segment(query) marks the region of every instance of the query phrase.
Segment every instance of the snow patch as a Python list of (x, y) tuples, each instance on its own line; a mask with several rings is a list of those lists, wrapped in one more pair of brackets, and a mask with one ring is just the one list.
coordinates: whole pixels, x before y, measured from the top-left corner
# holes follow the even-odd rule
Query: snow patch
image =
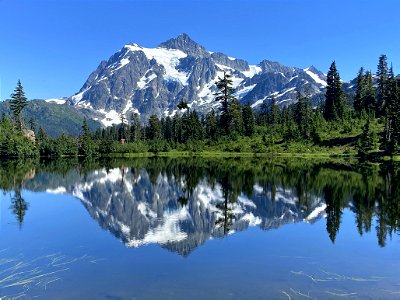
[(103, 109), (99, 110), (99, 112), (104, 115), (104, 119), (100, 120), (103, 125), (107, 127), (115, 124), (119, 124), (121, 123), (121, 119), (120, 115), (117, 111), (113, 110), (111, 110), (108, 112), (107, 112)]
[(137, 85), (139, 89), (144, 89), (153, 79), (157, 78), (157, 75), (153, 73), (147, 76), (147, 72), (145, 75), (141, 77), (137, 84)]
[(262, 72), (262, 71), (261, 67), (254, 65), (249, 65), (250, 70), (248, 71), (242, 71), (241, 73), (245, 75), (247, 77), (251, 78), (256, 75)]
[(317, 217), (322, 213), (324, 212), (327, 206), (325, 203), (320, 206), (315, 208), (305, 219), (306, 222), (307, 220), (307, 222), (311, 220), (316, 218)]
[(317, 83), (320, 84), (325, 87), (326, 85), (327, 87), (327, 83), (324, 80), (320, 79), (318, 75), (310, 71), (309, 68), (307, 68), (303, 70)]
[(62, 186), (58, 187), (54, 189), (46, 189), (46, 193), (53, 194), (62, 194), (66, 193), (66, 188), (64, 187), (60, 187)]
[(44, 101), (48, 103), (53, 103), (61, 105), (66, 103), (66, 100), (65, 99), (61, 99), (56, 98), (52, 99), (48, 99)]
[(142, 51), (146, 56), (150, 60), (155, 59), (159, 65), (163, 65), (165, 69), (164, 79), (174, 81), (178, 81), (183, 85), (187, 85), (189, 74), (178, 70), (176, 68), (179, 64), (181, 59), (187, 57), (187, 54), (180, 50), (175, 49), (157, 48), (145, 48), (135, 44), (131, 45), (125, 45), (125, 48), (133, 52), (138, 51)]

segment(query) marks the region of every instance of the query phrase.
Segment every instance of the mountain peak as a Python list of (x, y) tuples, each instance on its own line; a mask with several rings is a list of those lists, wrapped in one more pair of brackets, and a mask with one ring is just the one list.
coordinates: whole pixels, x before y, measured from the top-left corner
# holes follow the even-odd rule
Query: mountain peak
[(183, 33), (174, 38), (172, 38), (160, 44), (159, 47), (171, 49), (177, 49), (182, 51), (189, 55), (194, 56), (202, 56), (200, 57), (208, 56), (209, 54), (204, 47), (200, 45), (191, 39), (189, 35), (185, 33)]

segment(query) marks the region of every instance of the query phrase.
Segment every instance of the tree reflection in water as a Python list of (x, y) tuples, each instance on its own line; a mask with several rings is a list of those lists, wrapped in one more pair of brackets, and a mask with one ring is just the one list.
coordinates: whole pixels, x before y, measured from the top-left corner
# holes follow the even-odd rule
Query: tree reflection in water
[[(350, 209), (355, 214), (355, 224), (360, 235), (373, 229), (373, 219), (376, 218), (376, 232), (379, 245), (383, 247), (392, 235), (398, 233), (400, 226), (400, 164), (396, 162), (370, 165), (331, 160), (312, 161), (301, 159), (223, 158), (191, 158), (143, 158), (135, 160), (115, 160), (82, 162), (65, 160), (46, 162), (17, 162), (9, 161), (0, 163), (0, 188), (5, 191), (14, 191), (10, 207), (21, 225), (29, 205), (22, 197), (21, 192), (22, 188), (35, 191), (45, 191), (50, 186), (73, 186), (79, 182), (85, 182), (94, 176), (95, 171), (101, 169), (109, 170), (122, 167), (122, 178), (118, 183), (118, 189), (122, 190), (126, 184), (143, 189), (155, 188), (159, 184), (160, 176), (177, 191), (174, 199), (153, 204), (185, 208), (189, 211), (195, 210), (192, 204), (198, 201), (195, 190), (200, 186), (205, 184), (212, 190), (218, 187), (221, 192), (221, 201), (216, 204), (216, 216), (212, 222), (225, 236), (237, 221), (238, 214), (235, 209), (241, 196), (252, 200), (254, 207), (253, 214), (262, 219), (260, 227), (264, 229), (281, 225), (267, 224), (266, 217), (282, 217), (282, 209), (277, 203), (289, 195), (293, 201), (297, 210), (307, 216), (315, 207), (315, 198), (325, 205), (326, 227), (329, 238), (334, 243), (338, 235), (344, 208)], [(144, 173), (149, 179), (148, 187), (141, 187), (139, 180)], [(255, 194), (254, 188), (261, 189)], [(132, 200), (124, 204), (131, 205)]]

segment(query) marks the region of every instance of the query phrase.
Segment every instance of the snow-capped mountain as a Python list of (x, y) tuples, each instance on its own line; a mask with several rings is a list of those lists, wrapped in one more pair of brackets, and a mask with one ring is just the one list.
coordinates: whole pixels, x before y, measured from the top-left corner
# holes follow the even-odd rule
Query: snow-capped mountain
[(313, 95), (320, 93), (326, 85), (326, 76), (312, 66), (305, 69), (284, 66), (279, 63), (266, 60), (261, 61), (258, 65), (251, 65), (244, 60), (230, 57), (222, 53), (209, 51), (195, 42), (186, 34), (182, 34), (177, 37), (162, 43), (157, 48), (148, 48), (133, 44), (126, 45), (106, 61), (102, 61), (98, 67), (89, 77), (79, 92), (68, 98), (67, 103), (76, 107), (92, 111), (93, 119), (101, 121), (104, 126), (120, 123), (120, 114), (128, 115), (132, 113), (139, 113), (144, 121), (152, 114), (156, 114), (160, 116), (173, 116), (177, 111), (177, 105), (182, 99), (186, 100), (191, 108), (203, 113), (220, 104), (214, 101), (215, 82), (225, 71), (233, 75), (233, 84), (236, 89), (236, 95), (242, 103), (250, 102), (255, 109), (268, 98), (274, 96), (279, 104), (286, 105), (295, 101), (297, 88), (303, 92), (306, 88)]

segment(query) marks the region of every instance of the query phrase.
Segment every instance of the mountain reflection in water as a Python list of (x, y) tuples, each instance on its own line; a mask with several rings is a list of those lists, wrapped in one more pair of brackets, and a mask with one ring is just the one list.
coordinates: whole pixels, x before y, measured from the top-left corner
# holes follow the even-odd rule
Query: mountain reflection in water
[[(297, 222), (313, 222), (321, 218), (326, 218), (326, 230), (333, 244), (340, 230), (342, 212), (346, 207), (355, 214), (355, 224), (360, 234), (376, 229), (378, 244), (383, 247), (389, 237), (398, 232), (400, 216), (399, 186), (400, 170), (398, 164), (368, 165), (355, 165), (341, 161), (268, 160), (259, 158), (247, 159), (209, 159), (193, 158), (177, 159), (147, 158), (127, 161), (122, 160), (79, 163), (75, 161), (61, 161), (46, 163), (25, 162), (21, 164), (11, 161), (0, 163), (0, 188), (6, 191), (13, 191), (12, 211), (21, 225), (29, 210), (29, 203), (22, 198), (21, 189), (38, 192), (69, 194), (81, 200), (90, 215), (103, 229), (107, 230), (129, 247), (138, 247), (148, 244), (158, 244), (164, 248), (186, 256), (210, 239), (223, 237), (253, 226), (266, 230)], [(375, 216), (377, 220), (377, 227), (372, 229), (372, 221)]]

